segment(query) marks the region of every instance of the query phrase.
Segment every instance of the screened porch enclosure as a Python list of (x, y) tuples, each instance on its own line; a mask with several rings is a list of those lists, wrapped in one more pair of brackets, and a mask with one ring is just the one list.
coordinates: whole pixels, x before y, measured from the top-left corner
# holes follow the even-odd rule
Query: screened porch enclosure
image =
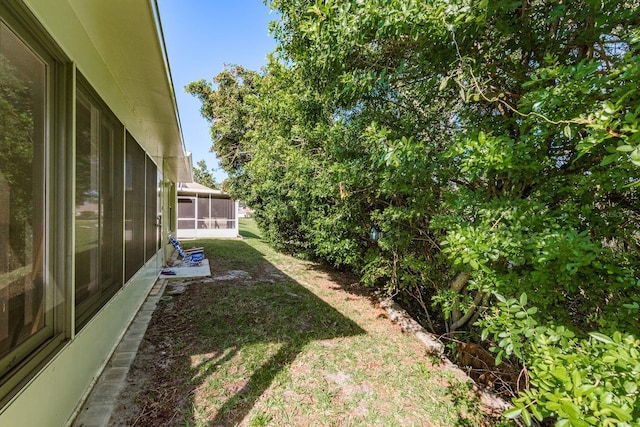
[(178, 202), (177, 206), (178, 214), (177, 221), (178, 225), (177, 229), (178, 239), (184, 239), (226, 237), (234, 237), (238, 235), (237, 203), (224, 193), (193, 183), (188, 184), (181, 184), (178, 193)]

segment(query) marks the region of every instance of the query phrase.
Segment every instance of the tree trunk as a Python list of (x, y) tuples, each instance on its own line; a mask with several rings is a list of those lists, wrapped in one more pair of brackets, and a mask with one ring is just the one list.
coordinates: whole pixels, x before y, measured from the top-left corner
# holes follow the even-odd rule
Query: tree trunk
[(465, 287), (471, 277), (471, 273), (467, 271), (461, 271), (455, 278), (451, 283), (450, 290), (455, 294), (454, 299), (452, 306), (452, 323), (455, 323), (459, 321), (461, 317), (461, 314), (459, 308), (459, 296), (462, 291)]

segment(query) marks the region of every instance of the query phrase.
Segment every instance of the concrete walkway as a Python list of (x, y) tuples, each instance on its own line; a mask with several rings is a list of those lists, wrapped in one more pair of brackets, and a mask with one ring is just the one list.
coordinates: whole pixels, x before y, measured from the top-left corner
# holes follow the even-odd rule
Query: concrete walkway
[(124, 389), (127, 376), (152, 315), (164, 291), (167, 280), (160, 278), (152, 288), (143, 305), (132, 322), (91, 391), (82, 408), (77, 415), (71, 426), (76, 427), (109, 427), (109, 421), (118, 399), (120, 392)]

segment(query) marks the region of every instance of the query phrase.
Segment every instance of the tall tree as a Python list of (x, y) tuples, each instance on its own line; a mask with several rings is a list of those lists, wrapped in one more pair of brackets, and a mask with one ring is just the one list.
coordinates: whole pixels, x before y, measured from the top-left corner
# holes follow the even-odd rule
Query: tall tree
[(202, 103), (201, 114), (211, 122), (210, 132), (213, 143), (211, 150), (216, 153), (224, 170), (233, 176), (240, 173), (244, 164), (249, 160), (248, 153), (243, 144), (251, 127), (251, 113), (248, 101), (254, 92), (254, 86), (259, 77), (257, 73), (237, 65), (225, 69), (215, 77), (212, 83), (201, 80), (191, 83), (185, 88), (187, 92), (197, 97)]
[(213, 189), (219, 189), (220, 185), (217, 183), (214, 175), (215, 169), (209, 170), (205, 160), (201, 160), (197, 162), (197, 166), (193, 169), (194, 181), (200, 184)]
[[(640, 95), (636, 86), (640, 73), (639, 2), (626, 0), (558, 2), (554, 1), (420, 0), (272, 0), (282, 19), (272, 26), (280, 46), (263, 76), (243, 69), (218, 75), (216, 90), (202, 81), (193, 88), (203, 102), (203, 113), (212, 120), (212, 136), (243, 194), (257, 209), (261, 226), (279, 247), (360, 271), (364, 281), (422, 309), (422, 322), (456, 337), (484, 341), (496, 353), (496, 361), (519, 363), (530, 388), (520, 395), (510, 416), (521, 416), (525, 422), (550, 416), (578, 426), (639, 422), (637, 363), (624, 364), (639, 352), (640, 272), (640, 186)], [(371, 227), (383, 233), (376, 242), (366, 240)], [(608, 366), (615, 354), (625, 363)]]

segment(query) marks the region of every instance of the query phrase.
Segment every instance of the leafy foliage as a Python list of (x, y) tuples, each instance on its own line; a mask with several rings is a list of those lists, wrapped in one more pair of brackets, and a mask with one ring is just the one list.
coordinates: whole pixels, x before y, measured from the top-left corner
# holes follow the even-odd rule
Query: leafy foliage
[[(520, 363), (531, 387), (521, 392), (511, 416), (520, 416), (528, 424), (533, 418), (557, 417), (559, 423), (572, 423), (585, 413), (587, 423), (639, 423), (638, 390), (631, 385), (635, 365), (608, 367), (609, 351), (637, 352), (640, 275), (639, 153), (640, 97), (636, 84), (640, 75), (640, 3), (629, 0), (557, 2), (549, 0), (506, 1), (272, 0), (271, 5), (282, 18), (271, 26), (280, 46), (262, 75), (233, 67), (214, 79), (217, 89), (201, 81), (189, 87), (203, 102), (203, 113), (212, 120), (214, 146), (232, 177), (231, 188), (251, 205), (267, 238), (281, 249), (361, 272), (363, 281), (420, 308), (426, 326), (484, 341), (495, 350), (498, 363), (506, 358)], [(581, 376), (580, 387), (549, 374), (569, 359)], [(377, 242), (367, 241), (372, 226), (383, 235)], [(596, 390), (586, 399), (583, 384), (591, 384)], [(605, 383), (607, 372), (618, 379)]]
[(209, 170), (205, 160), (201, 160), (197, 162), (197, 167), (193, 169), (194, 181), (209, 188), (215, 189), (219, 188), (219, 185), (216, 181), (215, 176), (211, 173), (215, 171), (213, 169)]
[(214, 143), (212, 147), (216, 152), (224, 169), (230, 172), (241, 168), (248, 160), (248, 154), (241, 144), (250, 127), (250, 117), (246, 107), (245, 100), (250, 97), (253, 92), (253, 83), (258, 74), (250, 70), (246, 70), (241, 66), (232, 66), (219, 74), (214, 80), (214, 84), (218, 85), (217, 90), (213, 90), (212, 85), (203, 80), (190, 83), (185, 89), (189, 93), (199, 98), (203, 106), (201, 110), (202, 115), (212, 122), (211, 131), (211, 136)]

